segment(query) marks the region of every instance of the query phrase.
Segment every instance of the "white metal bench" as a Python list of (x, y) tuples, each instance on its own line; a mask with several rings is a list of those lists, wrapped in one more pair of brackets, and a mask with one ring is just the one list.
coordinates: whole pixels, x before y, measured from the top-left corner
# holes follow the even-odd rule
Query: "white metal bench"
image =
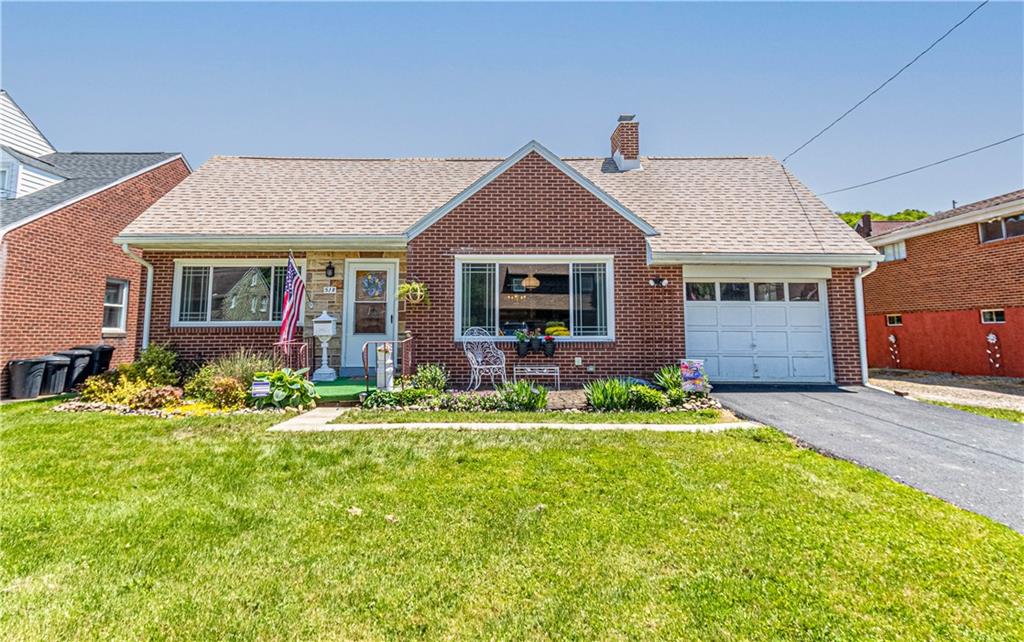
[(513, 381), (517, 381), (520, 376), (526, 378), (530, 377), (545, 376), (554, 377), (555, 380), (556, 390), (560, 390), (560, 371), (559, 366), (516, 365), (513, 369)]

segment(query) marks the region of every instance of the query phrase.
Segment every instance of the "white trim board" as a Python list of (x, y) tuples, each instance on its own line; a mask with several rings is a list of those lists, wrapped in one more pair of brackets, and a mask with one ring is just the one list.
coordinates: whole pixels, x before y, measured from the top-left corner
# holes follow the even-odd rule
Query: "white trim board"
[(700, 264), (729, 265), (733, 264), (795, 266), (808, 265), (830, 267), (865, 267), (878, 260), (882, 256), (878, 254), (772, 253), (719, 253), (697, 252), (670, 252), (652, 251), (649, 265), (671, 265), (678, 264), (693, 265)]
[(406, 233), (408, 240), (413, 239), (521, 160), (531, 152), (535, 152), (555, 167), (622, 216), (648, 236), (659, 235), (657, 230), (610, 195), (599, 188), (545, 147), (535, 140), (531, 140), (493, 169), (443, 205), (422, 218), (410, 227)]
[(697, 264), (697, 265), (683, 265), (683, 276), (685, 280), (727, 279), (750, 280), (762, 281), (767, 279), (786, 280), (808, 279), (812, 280), (827, 279), (832, 278), (832, 268), (825, 266), (813, 266), (809, 265), (795, 266), (763, 265), (731, 265)]

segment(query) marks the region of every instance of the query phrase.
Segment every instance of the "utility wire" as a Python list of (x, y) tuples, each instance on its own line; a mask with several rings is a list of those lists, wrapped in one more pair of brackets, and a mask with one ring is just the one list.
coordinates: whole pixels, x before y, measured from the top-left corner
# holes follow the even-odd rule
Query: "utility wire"
[(1024, 137), (1024, 132), (1014, 136), (965, 152), (937, 161), (905, 171), (863, 183), (826, 192), (819, 194), (822, 196), (851, 190), (881, 182), (912, 173), (925, 169), (960, 158), (1006, 143), (1019, 138)]
[(782, 161), (784, 163), (834, 126), (855, 110), (897, 77), (937, 45), (988, 3), (991, 0), (984, 0), (962, 19), (900, 69), (862, 99), (801, 145), (784, 157)]

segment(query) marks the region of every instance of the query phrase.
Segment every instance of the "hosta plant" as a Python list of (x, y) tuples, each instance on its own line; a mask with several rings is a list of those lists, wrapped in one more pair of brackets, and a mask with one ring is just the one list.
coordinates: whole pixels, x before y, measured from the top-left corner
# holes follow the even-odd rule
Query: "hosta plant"
[(288, 368), (283, 368), (270, 372), (264, 372), (256, 373), (255, 380), (269, 382), (270, 390), (268, 396), (255, 398), (255, 405), (260, 408), (271, 406), (280, 408), (291, 407), (302, 409), (315, 407), (315, 403), (320, 397), (313, 383), (305, 378), (308, 368), (294, 371)]

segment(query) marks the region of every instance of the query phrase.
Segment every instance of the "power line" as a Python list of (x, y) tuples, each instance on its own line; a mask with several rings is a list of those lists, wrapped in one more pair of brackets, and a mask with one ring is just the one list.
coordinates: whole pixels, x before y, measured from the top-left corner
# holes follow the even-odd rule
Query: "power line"
[(783, 163), (803, 149), (846, 117), (901, 74), (918, 60), (926, 54), (989, 2), (991, 0), (984, 0), (961, 20), (954, 25), (940, 37), (872, 91), (828, 125), (782, 159)]
[(937, 161), (905, 171), (863, 183), (826, 192), (819, 194), (822, 196), (847, 191), (881, 182), (909, 174), (976, 153), (1011, 141), (1019, 138), (1024, 137), (1024, 132), (1014, 136), (965, 152)]

